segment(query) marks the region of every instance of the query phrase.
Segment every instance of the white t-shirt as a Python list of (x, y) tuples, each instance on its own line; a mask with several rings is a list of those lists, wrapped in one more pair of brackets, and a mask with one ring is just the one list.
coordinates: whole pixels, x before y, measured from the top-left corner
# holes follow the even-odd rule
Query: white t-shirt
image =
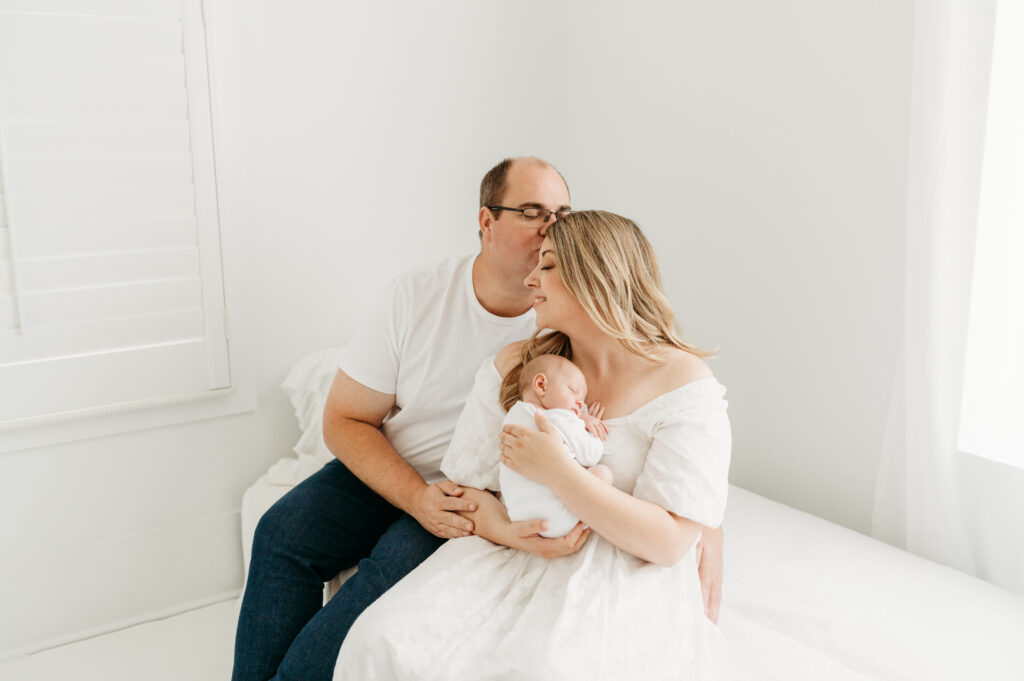
[(383, 421), (382, 431), (398, 452), (429, 484), (444, 479), (439, 467), (473, 383), (474, 376), (481, 361), (512, 342), (529, 337), (536, 330), (533, 309), (514, 319), (496, 316), (484, 309), (477, 299), (471, 282), (475, 254), (447, 259), (439, 264), (414, 270), (396, 278), (340, 356), (339, 368), (354, 380), (375, 391), (396, 395), (396, 405)]

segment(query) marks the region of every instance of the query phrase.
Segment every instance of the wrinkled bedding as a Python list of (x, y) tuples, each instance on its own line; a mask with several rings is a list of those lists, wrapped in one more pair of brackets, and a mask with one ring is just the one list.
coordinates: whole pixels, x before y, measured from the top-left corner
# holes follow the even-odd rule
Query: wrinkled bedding
[(730, 650), (718, 676), (723, 681), (766, 681), (898, 679), (902, 681), (929, 680), (1024, 680), (1024, 598), (980, 580), (920, 558), (863, 535), (732, 486), (725, 521), (725, 555), (724, 596), (720, 624)]

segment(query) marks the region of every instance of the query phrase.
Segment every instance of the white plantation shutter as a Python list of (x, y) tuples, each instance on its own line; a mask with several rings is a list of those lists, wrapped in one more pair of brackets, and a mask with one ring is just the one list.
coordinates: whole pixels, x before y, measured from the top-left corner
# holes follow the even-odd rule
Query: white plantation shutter
[(115, 404), (209, 391), (230, 386), (211, 120), (202, 10), (199, 0), (0, 0), (0, 357), (0, 424)]

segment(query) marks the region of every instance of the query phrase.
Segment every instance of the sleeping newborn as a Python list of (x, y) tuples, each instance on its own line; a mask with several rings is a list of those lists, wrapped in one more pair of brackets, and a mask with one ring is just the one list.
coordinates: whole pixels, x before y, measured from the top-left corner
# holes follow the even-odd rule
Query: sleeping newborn
[[(600, 479), (610, 484), (612, 480), (611, 470), (598, 463), (603, 453), (602, 437), (604, 432), (600, 419), (585, 412), (586, 380), (577, 366), (564, 357), (547, 354), (536, 357), (524, 366), (519, 381), (520, 398), (509, 410), (501, 426), (513, 424), (537, 431), (535, 415), (540, 410), (560, 435), (569, 455)], [(540, 534), (546, 537), (562, 537), (569, 533), (579, 521), (548, 488), (500, 464), (499, 479), (503, 501), (512, 521), (541, 519), (549, 520), (549, 528)]]

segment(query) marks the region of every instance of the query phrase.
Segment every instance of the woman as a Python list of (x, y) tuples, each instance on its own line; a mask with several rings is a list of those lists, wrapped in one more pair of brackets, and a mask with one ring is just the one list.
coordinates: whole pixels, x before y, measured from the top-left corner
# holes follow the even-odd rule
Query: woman
[[(704, 615), (694, 549), (702, 525), (717, 528), (724, 512), (731, 441), (723, 390), (695, 348), (679, 339), (649, 243), (633, 222), (608, 212), (588, 211), (573, 214), (552, 224), (541, 247), (538, 266), (525, 281), (536, 292), (537, 328), (555, 330), (509, 347), (482, 366), (441, 469), (460, 485), (496, 489), (498, 462), (552, 489), (582, 523), (575, 531), (581, 548), (571, 555), (547, 559), (473, 537), (451, 540), (364, 613), (350, 631), (339, 656), (335, 679), (709, 679), (721, 635)], [(541, 416), (537, 432), (511, 426), (500, 432), (499, 389), (506, 408), (524, 361), (546, 352), (566, 355), (582, 370), (589, 388), (587, 400), (603, 403), (608, 433), (601, 462), (613, 470), (614, 486), (603, 484), (558, 451), (562, 445)], [(480, 533), (493, 537), (515, 531), (512, 523)]]

